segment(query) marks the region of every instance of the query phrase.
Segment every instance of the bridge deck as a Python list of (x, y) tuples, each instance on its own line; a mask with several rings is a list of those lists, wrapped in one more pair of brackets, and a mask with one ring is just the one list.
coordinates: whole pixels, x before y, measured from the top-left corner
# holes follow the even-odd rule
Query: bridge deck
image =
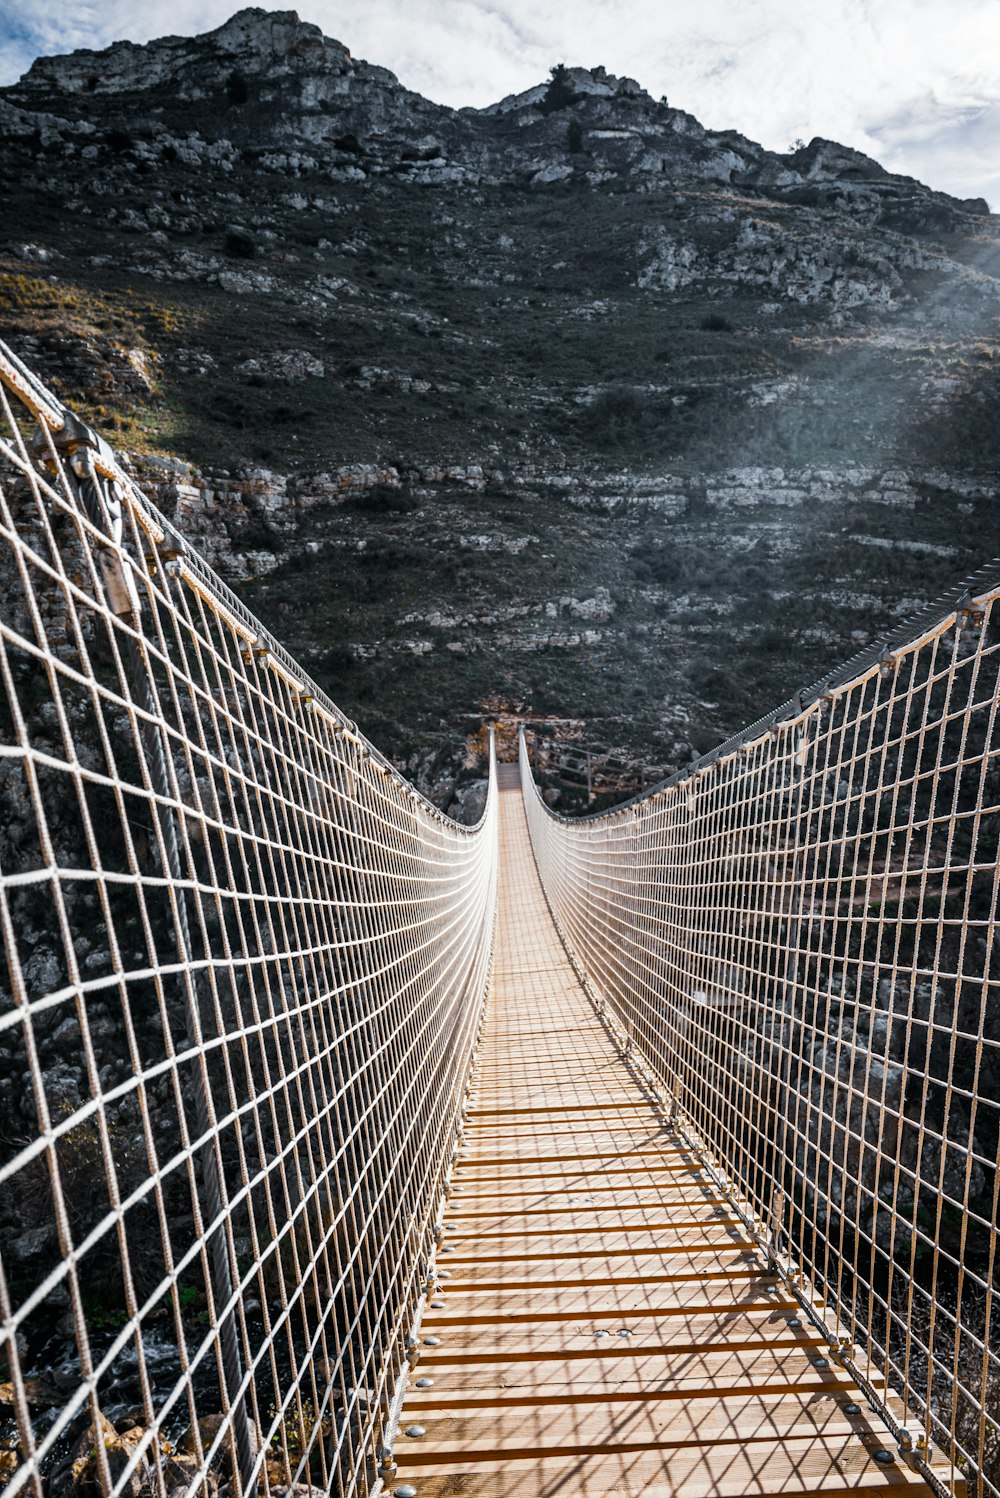
[(412, 1487), (421, 1498), (540, 1498), (544, 1495), (742, 1495), (843, 1494), (903, 1487), (931, 1491), (897, 1454), (897, 1445), (843, 1370), (825, 1361), (822, 1337), (796, 1314), (796, 1303), (774, 1278), (725, 1201), (697, 1170), (697, 1161), (658, 1119), (599, 1022), (573, 974), (547, 911), (533, 862), (514, 766), (501, 768), (501, 888), (494, 986), (462, 1166), (446, 1220), (442, 1286), (423, 1322), (421, 1360), (409, 1388), (395, 1450), (399, 1471), (392, 1488)]

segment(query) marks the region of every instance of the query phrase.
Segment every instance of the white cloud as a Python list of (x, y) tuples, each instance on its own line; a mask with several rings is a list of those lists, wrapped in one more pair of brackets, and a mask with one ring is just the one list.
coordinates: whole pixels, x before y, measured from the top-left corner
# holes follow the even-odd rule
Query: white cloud
[[(405, 84), (443, 103), (481, 105), (541, 81), (555, 62), (595, 66), (636, 77), (655, 97), (664, 94), (714, 128), (735, 128), (777, 150), (799, 137), (828, 136), (876, 155), (886, 165), (963, 196), (985, 195), (1000, 207), (1000, 4), (995, 0), (698, 0), (533, 0), (365, 0), (298, 0), (299, 13), (348, 46), (355, 55), (391, 68)], [(40, 52), (104, 45), (123, 36), (140, 42), (165, 32), (192, 33), (220, 24), (238, 6), (236, 0), (90, 0), (68, 9), (62, 0), (34, 0), (29, 13), (20, 0), (0, 0), (0, 80), (11, 81)]]

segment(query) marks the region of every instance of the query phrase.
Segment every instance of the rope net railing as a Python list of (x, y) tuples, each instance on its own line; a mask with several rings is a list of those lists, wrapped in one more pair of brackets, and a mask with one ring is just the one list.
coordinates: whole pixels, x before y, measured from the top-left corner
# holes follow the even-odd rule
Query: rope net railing
[(0, 1087), (0, 1487), (41, 1497), (366, 1492), (377, 1482), (386, 1430), (433, 1265), (437, 1217), (454, 1150), (491, 955), (496, 863), (495, 774), (482, 821), (474, 830), (454, 824), (413, 790), (322, 694), (135, 487), (112, 453), (0, 346)]
[(985, 1496), (1000, 1492), (1000, 1341), (997, 1248), (1000, 1117), (1000, 954), (997, 922), (1000, 750), (997, 728), (1000, 567), (994, 565), (907, 628), (645, 797), (598, 817), (573, 821), (552, 814), (534, 785), (522, 734), (522, 778), (533, 847), (547, 898), (571, 956), (627, 1048), (634, 1046), (779, 1268), (830, 1334), (830, 1357), (847, 1362), (880, 1405), (895, 1390), (910, 1414), (888, 1413), (901, 1445), (920, 1462), (933, 1443)]

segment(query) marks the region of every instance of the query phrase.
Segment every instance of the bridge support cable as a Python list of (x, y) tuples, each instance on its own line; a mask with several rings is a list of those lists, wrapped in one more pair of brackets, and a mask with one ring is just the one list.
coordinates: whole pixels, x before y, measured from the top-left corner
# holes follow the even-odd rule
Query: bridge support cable
[(343, 1495), (370, 1491), (435, 1253), (435, 1225), (459, 1132), (466, 1079), (489, 973), (496, 877), (496, 775), (479, 826), (459, 827), (421, 797), (358, 732), (137, 488), (115, 455), (0, 344), (0, 1119), (0, 1486), (49, 1498), (85, 1491), (114, 1495), (320, 1491)]
[[(984, 1496), (1000, 1493), (1000, 1331), (997, 1326), (1000, 1123), (1000, 934), (998, 928), (1000, 797), (1000, 566), (993, 565), (886, 641), (640, 799), (600, 816), (570, 821), (551, 813), (533, 782), (522, 736), (521, 774), (534, 854), (550, 908), (578, 971), (673, 1102), (685, 1131), (829, 1340), (829, 1358), (847, 1365), (880, 1404), (901, 1448), (924, 1465), (935, 1446), (951, 1464), (953, 1491), (969, 1476)], [(903, 1405), (885, 1403), (887, 1384)]]

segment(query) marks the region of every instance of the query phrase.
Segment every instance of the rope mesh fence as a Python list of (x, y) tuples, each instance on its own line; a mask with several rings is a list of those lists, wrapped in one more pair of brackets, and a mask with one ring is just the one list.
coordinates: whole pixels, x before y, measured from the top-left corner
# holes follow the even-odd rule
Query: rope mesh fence
[(711, 1167), (730, 1183), (748, 1222), (831, 1336), (831, 1356), (848, 1362), (880, 1405), (893, 1389), (910, 1411), (903, 1426), (897, 1404), (889, 1422), (917, 1461), (934, 1443), (984, 1496), (1000, 1493), (1000, 1310), (996, 1259), (1000, 1125), (1000, 965), (997, 922), (1000, 747), (997, 734), (1000, 568), (995, 565), (915, 624), (639, 801), (597, 817), (571, 821), (552, 813), (533, 784), (525, 739), (521, 741), (522, 778), (534, 852), (553, 916), (597, 1004), (652, 1070)]
[(0, 1485), (48, 1498), (69, 1494), (364, 1493), (375, 1483), (386, 1426), (433, 1261), (437, 1215), (459, 1128), (462, 1100), (488, 974), (497, 865), (495, 775), (482, 822), (472, 830), (451, 822), (414, 791), (318, 690), (122, 472), (113, 455), (0, 345), (0, 912), (4, 950), (0, 976)]

